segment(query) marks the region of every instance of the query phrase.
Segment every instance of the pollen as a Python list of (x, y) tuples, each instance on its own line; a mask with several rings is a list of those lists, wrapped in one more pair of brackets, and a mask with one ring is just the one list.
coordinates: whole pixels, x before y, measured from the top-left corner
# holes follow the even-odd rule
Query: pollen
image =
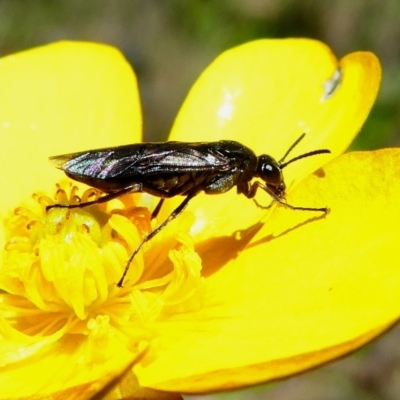
[[(44, 339), (55, 341), (67, 335), (84, 335), (92, 345), (92, 349), (103, 347), (109, 335), (117, 336), (132, 349), (149, 342), (156, 337), (154, 324), (170, 315), (199, 309), (202, 304), (204, 287), (201, 272), (201, 259), (195, 251), (191, 237), (183, 231), (173, 232), (173, 237), (166, 237), (162, 231), (156, 242), (149, 241), (132, 261), (122, 289), (116, 284), (120, 278), (130, 256), (146, 235), (160, 223), (151, 219), (151, 211), (140, 203), (140, 195), (126, 196), (109, 204), (97, 204), (80, 208), (45, 207), (55, 204), (75, 204), (97, 199), (101, 194), (91, 189), (78, 196), (77, 188), (73, 187), (69, 192), (63, 189), (58, 189), (55, 201), (46, 196), (36, 196), (25, 205), (15, 209), (13, 215), (3, 221), (6, 241), (0, 268), (0, 338), (5, 341), (30, 343)], [(28, 357), (33, 351), (25, 350), (20, 357)]]

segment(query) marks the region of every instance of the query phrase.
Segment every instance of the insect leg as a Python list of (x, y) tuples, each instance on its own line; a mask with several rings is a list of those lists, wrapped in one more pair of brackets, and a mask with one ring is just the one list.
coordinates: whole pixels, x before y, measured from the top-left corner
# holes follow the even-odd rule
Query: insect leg
[(163, 198), (161, 198), (156, 207), (153, 211), (151, 215), (151, 219), (153, 219), (157, 217), (160, 211), (165, 199)]
[(273, 200), (269, 205), (265, 206), (261, 204), (254, 198), (253, 199), (253, 200), (257, 207), (261, 208), (262, 209), (270, 209), (272, 206), (274, 202)]
[[(310, 211), (317, 211), (322, 212), (326, 214), (329, 212), (329, 208), (325, 207), (321, 208), (305, 207), (294, 206), (285, 202), (282, 198), (278, 196), (266, 185), (258, 181), (257, 181), (248, 187), (247, 191), (243, 192), (249, 199), (254, 198), (259, 187), (266, 192), (273, 198), (273, 200), (284, 206), (289, 208), (293, 210)], [(268, 208), (272, 205), (270, 205), (264, 208)], [(259, 204), (256, 202), (257, 206)]]
[(105, 195), (101, 197), (96, 200), (75, 204), (56, 204), (50, 205), (46, 207), (46, 212), (53, 208), (69, 208), (67, 209), (76, 208), (81, 208), (96, 204), (104, 203), (128, 193), (135, 192), (139, 192), (143, 189), (141, 184), (136, 184), (136, 185), (125, 188), (116, 192), (110, 193)]
[(136, 255), (141, 249), (145, 243), (149, 241), (164, 228), (173, 220), (181, 214), (187, 205), (190, 200), (194, 197), (196, 193), (193, 193), (188, 195), (172, 213), (168, 217), (165, 221), (164, 221), (152, 231), (145, 236), (142, 241), (139, 245), (134, 251), (130, 257), (126, 265), (122, 275), (120, 279), (117, 284), (118, 288), (123, 286), (123, 282), (129, 269), (130, 265), (132, 261)]
[(168, 190), (157, 189), (150, 185), (142, 184), (143, 186), (141, 191), (148, 193), (161, 198), (153, 211), (151, 215), (151, 219), (153, 219), (157, 217), (159, 213), (166, 198), (171, 198), (176, 196), (180, 194), (182, 188), (178, 188), (178, 190), (174, 190), (173, 188)]

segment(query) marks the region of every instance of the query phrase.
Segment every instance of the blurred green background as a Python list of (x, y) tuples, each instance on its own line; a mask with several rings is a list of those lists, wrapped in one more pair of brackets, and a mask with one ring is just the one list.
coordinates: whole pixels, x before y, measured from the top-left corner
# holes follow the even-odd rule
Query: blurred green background
[[(352, 149), (370, 149), (400, 145), (400, 0), (177, 0), (0, 0), (0, 56), (35, 46), (63, 39), (85, 40), (109, 43), (121, 49), (137, 71), (143, 104), (145, 139), (160, 140), (166, 139), (174, 118), (189, 88), (201, 71), (223, 50), (253, 39), (269, 37), (309, 37), (319, 39), (327, 43), (339, 57), (356, 50), (370, 50), (378, 55), (383, 65), (383, 80), (378, 99), (371, 114), (354, 144)], [(345, 400), (350, 399), (377, 400), (400, 400), (400, 328), (394, 328), (383, 337), (356, 354), (305, 374), (276, 383), (229, 394), (214, 396), (208, 398), (287, 400)]]
[(384, 70), (383, 81), (378, 100), (365, 126), (354, 144), (352, 149), (371, 149), (400, 144), (400, 0), (302, 0), (99, 0), (0, 0), (0, 54), (4, 55), (23, 49), (62, 39), (88, 40), (109, 43), (121, 49), (137, 71), (143, 102), (145, 139), (161, 140), (166, 138), (176, 113), (188, 90), (199, 74), (219, 53), (228, 48), (256, 38), (298, 36), (316, 38), (328, 43), (338, 57), (355, 50), (371, 50), (380, 57)]

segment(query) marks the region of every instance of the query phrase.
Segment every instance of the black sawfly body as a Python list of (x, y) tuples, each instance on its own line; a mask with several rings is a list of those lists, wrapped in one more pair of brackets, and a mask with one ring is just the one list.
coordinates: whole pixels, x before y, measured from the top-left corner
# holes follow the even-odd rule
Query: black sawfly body
[[(46, 207), (49, 209), (54, 207), (79, 208), (98, 203), (102, 203), (128, 193), (143, 192), (162, 198), (152, 214), (152, 219), (159, 213), (164, 199), (179, 195), (186, 196), (178, 207), (157, 227), (146, 235), (130, 257), (118, 285), (121, 287), (133, 259), (145, 243), (151, 239), (182, 212), (192, 198), (202, 191), (208, 194), (222, 194), (236, 186), (238, 194), (242, 194), (252, 200), (259, 188), (268, 193), (274, 201), (294, 210), (328, 212), (328, 208), (316, 208), (292, 206), (285, 201), (285, 185), (282, 169), (294, 161), (319, 154), (330, 153), (327, 149), (317, 150), (303, 154), (285, 162), (285, 159), (296, 145), (305, 137), (304, 133), (289, 149), (279, 162), (267, 154), (258, 156), (250, 149), (239, 142), (224, 140), (216, 142), (185, 142), (141, 143), (86, 151), (51, 157), (50, 159), (56, 167), (64, 171), (68, 177), (103, 191), (105, 195), (96, 200), (72, 205), (56, 204)], [(260, 181), (251, 182), (255, 178), (260, 178)]]

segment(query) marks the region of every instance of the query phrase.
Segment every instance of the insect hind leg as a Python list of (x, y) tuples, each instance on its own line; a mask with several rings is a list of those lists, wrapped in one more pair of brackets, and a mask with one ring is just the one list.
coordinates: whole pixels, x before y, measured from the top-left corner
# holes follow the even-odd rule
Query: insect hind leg
[(96, 204), (104, 203), (119, 197), (126, 194), (133, 192), (140, 192), (142, 188), (141, 189), (141, 185), (134, 185), (136, 186), (131, 186), (115, 192), (109, 193), (95, 200), (81, 203), (73, 204), (53, 204), (46, 207), (46, 212), (53, 208), (66, 208), (70, 209), (75, 208), (82, 208)]
[[(140, 251), (144, 244), (151, 240), (156, 235), (172, 221), (180, 215), (186, 207), (190, 200), (194, 197), (196, 193), (192, 193), (187, 196), (179, 205), (168, 217), (166, 220), (165, 220), (152, 231), (145, 236), (142, 241), (134, 251), (126, 264), (125, 268), (121, 277), (117, 284), (118, 287), (122, 287), (125, 278), (129, 270), (131, 263), (138, 252)], [(157, 209), (161, 202), (161, 200), (155, 209)]]

